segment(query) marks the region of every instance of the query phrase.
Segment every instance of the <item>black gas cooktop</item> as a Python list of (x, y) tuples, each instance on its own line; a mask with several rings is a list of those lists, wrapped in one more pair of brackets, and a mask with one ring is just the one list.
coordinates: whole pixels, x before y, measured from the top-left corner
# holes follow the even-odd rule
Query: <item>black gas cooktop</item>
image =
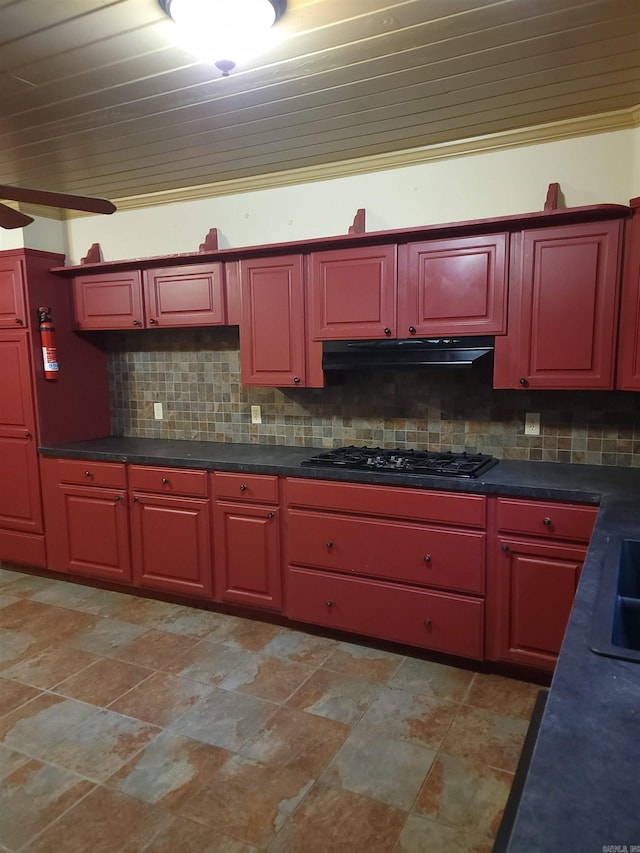
[(486, 454), (462, 452), (440, 452), (417, 450), (392, 450), (377, 448), (349, 446), (332, 449), (303, 461), (301, 465), (329, 468), (339, 468), (351, 470), (368, 470), (392, 473), (407, 473), (421, 475), (436, 475), (453, 477), (476, 478), (498, 463), (498, 459)]

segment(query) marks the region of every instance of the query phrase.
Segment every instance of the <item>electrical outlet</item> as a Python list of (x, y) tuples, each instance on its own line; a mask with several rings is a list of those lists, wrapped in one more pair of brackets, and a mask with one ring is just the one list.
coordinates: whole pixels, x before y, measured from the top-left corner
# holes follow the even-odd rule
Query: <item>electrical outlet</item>
[(525, 415), (524, 434), (530, 436), (540, 436), (540, 413), (526, 413)]
[(251, 424), (262, 424), (261, 408), (259, 405), (251, 405)]
[(161, 420), (164, 418), (163, 412), (163, 406), (161, 402), (155, 402), (153, 405), (154, 419)]

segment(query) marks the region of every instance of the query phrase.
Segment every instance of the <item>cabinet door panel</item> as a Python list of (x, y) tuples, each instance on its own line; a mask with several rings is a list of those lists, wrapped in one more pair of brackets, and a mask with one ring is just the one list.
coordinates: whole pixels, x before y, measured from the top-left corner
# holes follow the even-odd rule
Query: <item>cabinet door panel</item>
[(396, 336), (396, 246), (368, 247), (313, 253), (310, 259), (311, 327), (313, 340), (372, 339)]
[(24, 292), (24, 263), (20, 258), (2, 257), (0, 261), (0, 328), (10, 328), (14, 329), (28, 326), (28, 318), (26, 310)]
[(288, 614), (291, 618), (375, 637), (471, 658), (483, 659), (484, 604), (481, 600), (376, 582), (290, 567), (287, 580)]
[(409, 244), (401, 248), (398, 295), (398, 337), (407, 337), (411, 334), (426, 335), (475, 334), (502, 334), (506, 332), (507, 234), (497, 234), (484, 237), (469, 237)]
[(619, 286), (619, 263), (621, 239), (621, 222), (611, 222), (524, 231), (519, 252), (515, 255), (510, 290), (509, 334), (496, 338), (494, 387), (554, 389), (590, 389), (609, 390), (613, 387), (614, 354)]
[(144, 322), (141, 275), (139, 271), (126, 271), (119, 273), (108, 273), (95, 275), (77, 276), (73, 281), (73, 293), (76, 324), (79, 329), (95, 330), (100, 329), (120, 329), (143, 328)]
[(215, 559), (216, 585), (221, 600), (280, 611), (281, 603), (280, 555), (278, 513), (275, 507), (237, 505), (216, 501), (215, 511)]
[(291, 510), (288, 513), (288, 529), (289, 561), (296, 564), (314, 566), (339, 572), (354, 573), (418, 584), (481, 594), (484, 590), (485, 534), (448, 530), (422, 525)]
[(494, 591), (498, 601), (495, 627), (496, 634), (491, 641), (496, 645), (492, 655), (500, 659), (544, 669), (553, 669), (560, 649), (587, 548), (499, 538), (495, 557), (497, 568)]
[(241, 345), (241, 371), (242, 381), (244, 385), (292, 386), (305, 384), (305, 336), (303, 270), (302, 256), (289, 256), (276, 258), (241, 261), (241, 276), (242, 320), (240, 329)]
[(63, 501), (63, 510), (66, 526), (67, 567), (69, 572), (92, 577), (113, 579), (119, 582), (129, 582), (131, 578), (131, 566), (129, 546), (129, 527), (125, 495), (114, 490), (89, 487), (76, 487), (61, 485), (60, 489)]
[(3, 367), (0, 371), (0, 429), (6, 434), (24, 437), (26, 432), (34, 432), (35, 423), (28, 344), (28, 332), (0, 332), (0, 363)]
[(135, 581), (142, 586), (191, 594), (211, 596), (212, 581), (209, 524), (209, 502), (204, 500), (135, 493), (132, 502), (132, 547)]
[[(1, 474), (0, 497), (0, 527), (32, 533), (43, 533), (42, 509), (37, 454), (33, 438), (18, 437), (3, 435), (0, 426), (0, 470)], [(4, 556), (0, 552), (0, 560)]]
[(149, 270), (144, 272), (144, 283), (147, 325), (167, 327), (174, 326), (191, 326), (220, 325), (226, 322), (223, 287), (223, 268), (221, 263)]
[(617, 388), (624, 390), (640, 390), (640, 197), (630, 201), (634, 216), (626, 224), (623, 279), (620, 318)]

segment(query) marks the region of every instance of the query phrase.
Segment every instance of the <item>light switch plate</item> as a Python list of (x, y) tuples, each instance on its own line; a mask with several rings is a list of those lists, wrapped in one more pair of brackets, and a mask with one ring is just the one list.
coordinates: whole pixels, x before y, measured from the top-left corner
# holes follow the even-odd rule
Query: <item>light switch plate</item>
[(159, 420), (163, 419), (163, 406), (161, 402), (156, 402), (153, 404), (154, 418), (155, 419)]

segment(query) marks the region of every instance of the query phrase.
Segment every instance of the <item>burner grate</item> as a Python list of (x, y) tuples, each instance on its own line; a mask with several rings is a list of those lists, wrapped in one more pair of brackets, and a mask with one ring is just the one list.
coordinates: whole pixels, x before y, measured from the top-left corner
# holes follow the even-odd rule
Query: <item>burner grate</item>
[(329, 468), (342, 468), (352, 470), (371, 470), (391, 473), (395, 472), (412, 474), (475, 478), (497, 464), (498, 460), (487, 454), (463, 452), (458, 453), (449, 451), (440, 452), (417, 450), (390, 450), (378, 448), (347, 446), (321, 453), (302, 462), (301, 465)]

